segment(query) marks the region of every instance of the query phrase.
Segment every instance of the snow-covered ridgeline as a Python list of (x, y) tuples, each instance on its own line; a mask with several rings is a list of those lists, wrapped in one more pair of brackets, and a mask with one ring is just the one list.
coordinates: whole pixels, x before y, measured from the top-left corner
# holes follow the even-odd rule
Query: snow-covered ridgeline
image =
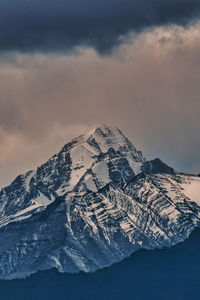
[(200, 177), (179, 174), (158, 159), (147, 162), (142, 155), (117, 128), (104, 125), (93, 130), (85, 135), (80, 136), (64, 146), (61, 151), (53, 156), (45, 163), (34, 171), (30, 171), (17, 177), (11, 185), (2, 189), (0, 195), (0, 278), (14, 278), (23, 276), (39, 270), (55, 267), (62, 272), (91, 272), (121, 260), (140, 248), (153, 249), (157, 247), (170, 246), (187, 238), (193, 229), (200, 224), (200, 201), (199, 197)]

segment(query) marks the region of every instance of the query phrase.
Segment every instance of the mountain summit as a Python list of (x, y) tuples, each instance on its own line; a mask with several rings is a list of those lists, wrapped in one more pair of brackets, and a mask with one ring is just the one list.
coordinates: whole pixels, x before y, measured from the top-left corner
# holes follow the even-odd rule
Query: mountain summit
[(141, 248), (151, 249), (174, 245), (188, 237), (194, 228), (200, 224), (200, 177), (180, 174), (159, 159), (146, 162), (142, 155), (122, 133), (118, 128), (103, 125), (94, 129), (90, 132), (75, 139), (63, 147), (59, 153), (53, 156), (36, 170), (18, 176), (11, 184), (0, 191), (0, 279), (8, 279), (25, 277), (34, 272), (55, 267), (61, 272), (91, 272), (119, 261)]

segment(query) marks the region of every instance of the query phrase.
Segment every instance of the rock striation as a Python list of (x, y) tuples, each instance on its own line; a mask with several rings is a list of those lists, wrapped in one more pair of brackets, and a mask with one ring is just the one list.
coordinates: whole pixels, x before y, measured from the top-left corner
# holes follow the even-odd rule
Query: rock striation
[(0, 279), (23, 278), (39, 270), (45, 270), (55, 267), (61, 272), (68, 272), (75, 273), (81, 271), (92, 272), (120, 261), (135, 251), (144, 248), (149, 249), (169, 247), (187, 238), (195, 227), (200, 225), (200, 177), (178, 173), (158, 159), (147, 162), (142, 155), (122, 133), (119, 129), (103, 125), (73, 140), (64, 146), (61, 151), (35, 170), (26, 173), (17, 177), (11, 184), (0, 191)]

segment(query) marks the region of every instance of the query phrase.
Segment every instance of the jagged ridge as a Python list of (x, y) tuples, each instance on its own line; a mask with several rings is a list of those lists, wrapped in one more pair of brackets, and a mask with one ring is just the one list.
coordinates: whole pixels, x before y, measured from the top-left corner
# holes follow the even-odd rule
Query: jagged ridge
[(36, 170), (17, 177), (11, 185), (2, 189), (0, 193), (0, 263), (0, 278), (7, 278), (24, 277), (38, 270), (55, 267), (62, 272), (77, 272), (81, 270), (91, 272), (121, 260), (140, 248), (152, 249), (157, 247), (170, 246), (185, 239), (199, 223), (200, 209), (200, 200), (199, 196), (200, 182), (200, 177), (179, 174), (159, 160), (146, 162), (142, 155), (118, 129), (114, 127), (101, 126), (88, 133), (77, 138), (63, 147), (59, 153), (55, 155)]

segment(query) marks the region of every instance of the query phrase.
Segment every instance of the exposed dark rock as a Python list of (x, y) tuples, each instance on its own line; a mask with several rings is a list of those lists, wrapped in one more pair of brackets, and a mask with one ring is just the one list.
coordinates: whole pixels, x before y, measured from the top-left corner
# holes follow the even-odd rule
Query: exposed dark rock
[(136, 250), (144, 248), (149, 249), (160, 248), (173, 245), (187, 238), (194, 228), (199, 225), (200, 207), (200, 200), (188, 192), (188, 188), (193, 184), (200, 187), (200, 180), (198, 176), (179, 174), (158, 159), (146, 163), (143, 156), (117, 128), (102, 126), (85, 135), (79, 137), (63, 147), (60, 152), (52, 157), (35, 171), (30, 171), (17, 177), (12, 184), (0, 191), (0, 279), (24, 277), (39, 270), (49, 269), (55, 267), (61, 272), (69, 272), (73, 273), (81, 271), (91, 272), (119, 261), (128, 256)]
[(170, 174), (172, 175), (176, 173), (172, 167), (170, 167), (161, 160), (158, 158), (155, 159), (151, 160), (152, 161), (147, 161), (143, 164), (142, 168), (141, 168), (144, 173), (151, 174), (157, 174), (161, 173)]

